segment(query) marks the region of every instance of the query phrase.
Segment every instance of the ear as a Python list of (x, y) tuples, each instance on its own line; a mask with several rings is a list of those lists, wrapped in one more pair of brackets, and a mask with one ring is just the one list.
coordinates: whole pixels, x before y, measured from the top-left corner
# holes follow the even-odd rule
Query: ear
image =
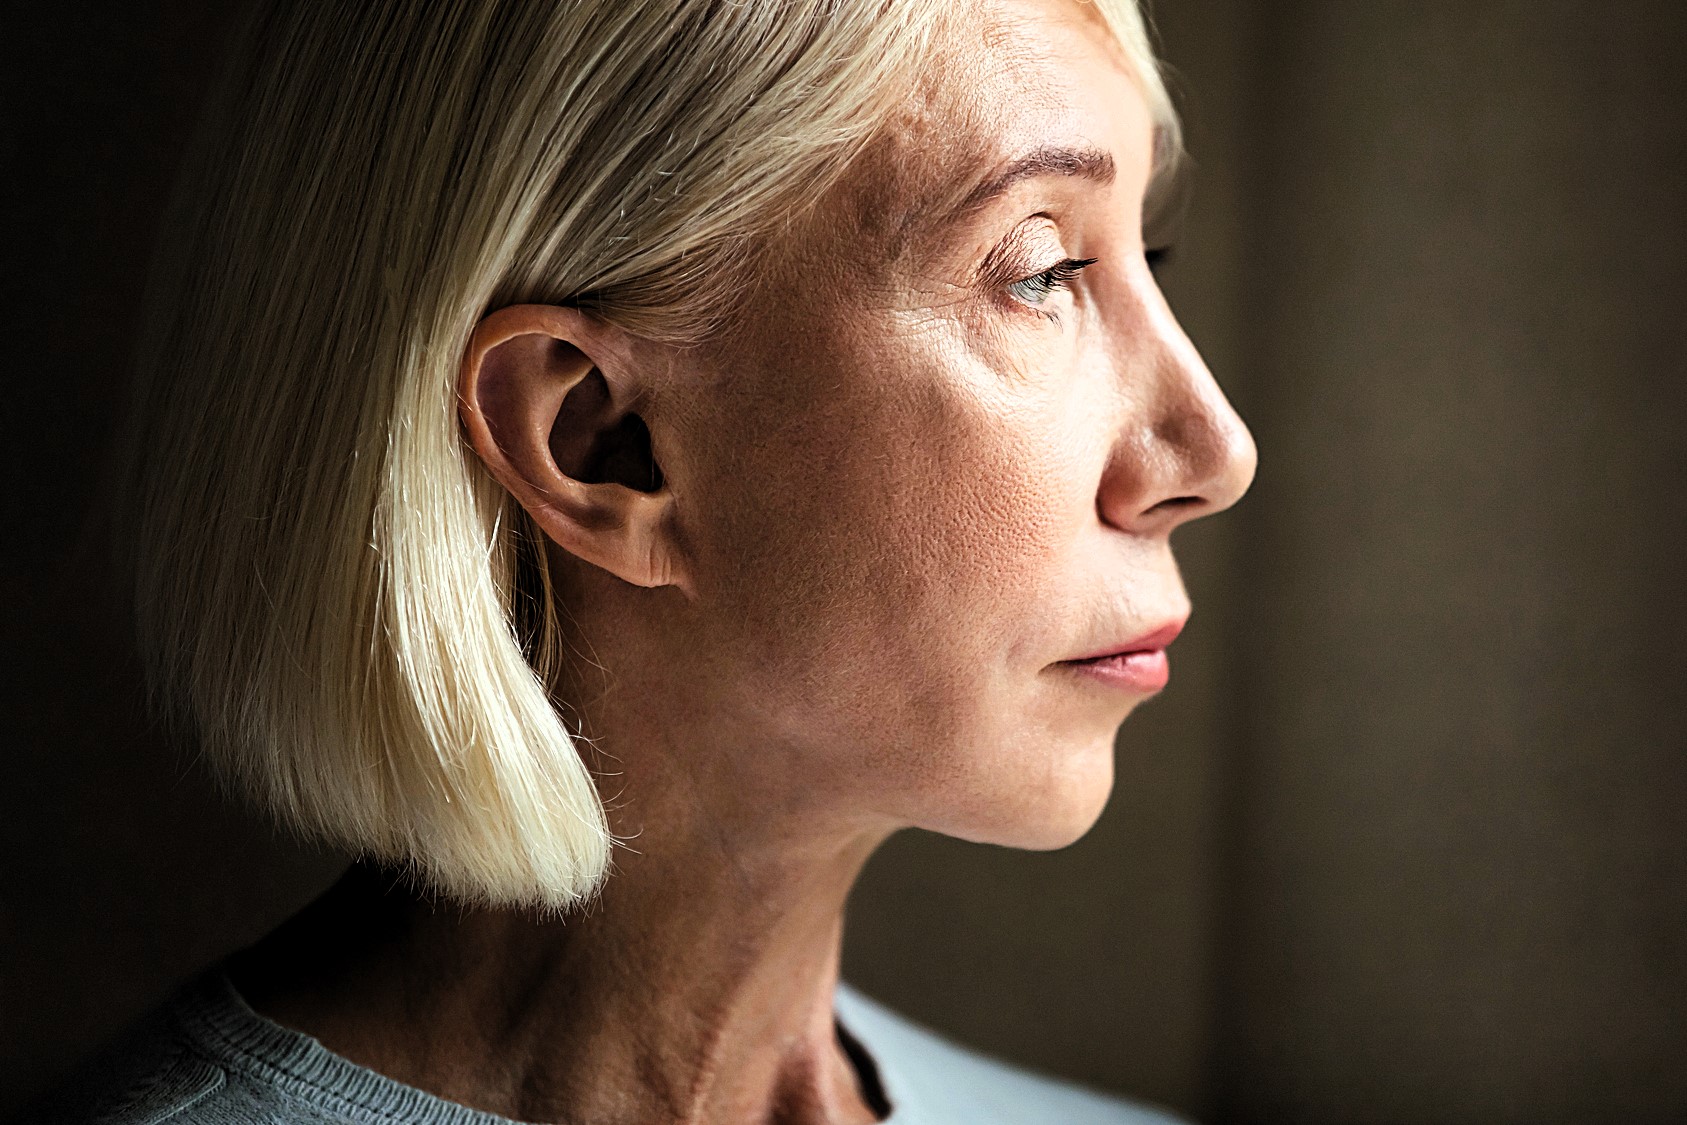
[(460, 417), (469, 443), (491, 473), (554, 542), (577, 557), (637, 586), (689, 588), (670, 525), (673, 498), (654, 459), (646, 426), (630, 407), (639, 389), (626, 335), (576, 309), (522, 304), (493, 312), (477, 325), (461, 366), (458, 389)]

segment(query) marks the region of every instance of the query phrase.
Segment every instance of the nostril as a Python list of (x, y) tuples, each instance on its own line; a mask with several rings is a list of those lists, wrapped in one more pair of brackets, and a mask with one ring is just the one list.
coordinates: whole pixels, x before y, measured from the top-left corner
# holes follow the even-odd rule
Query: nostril
[(1181, 512), (1200, 507), (1206, 504), (1205, 499), (1198, 496), (1190, 495), (1168, 498), (1157, 503), (1147, 510), (1146, 515), (1154, 515), (1169, 512)]

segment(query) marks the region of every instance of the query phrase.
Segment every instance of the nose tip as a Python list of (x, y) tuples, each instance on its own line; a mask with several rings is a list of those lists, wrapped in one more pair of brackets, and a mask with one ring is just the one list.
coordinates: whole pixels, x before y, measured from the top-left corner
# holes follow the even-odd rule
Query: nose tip
[(1205, 408), (1172, 415), (1161, 426), (1160, 441), (1169, 449), (1180, 452), (1196, 515), (1211, 515), (1233, 506), (1250, 487), (1257, 467), (1257, 448), (1250, 431), (1208, 373), (1208, 393)]
[(1250, 486), (1257, 463), (1257, 450), (1249, 431), (1226, 401), (1221, 400), (1222, 410), (1181, 415), (1155, 427), (1153, 441), (1160, 452), (1157, 459), (1167, 467), (1165, 486), (1143, 495), (1135, 522), (1142, 531), (1165, 531), (1191, 520), (1218, 513), (1234, 505)]
[(1258, 453), (1252, 436), (1181, 329), (1168, 317), (1156, 368), (1158, 378), (1152, 392), (1140, 401), (1150, 413), (1147, 418), (1137, 415), (1115, 448), (1115, 464), (1104, 483), (1101, 506), (1103, 517), (1117, 526), (1141, 534), (1165, 534), (1180, 524), (1230, 508), (1246, 493), (1256, 472)]

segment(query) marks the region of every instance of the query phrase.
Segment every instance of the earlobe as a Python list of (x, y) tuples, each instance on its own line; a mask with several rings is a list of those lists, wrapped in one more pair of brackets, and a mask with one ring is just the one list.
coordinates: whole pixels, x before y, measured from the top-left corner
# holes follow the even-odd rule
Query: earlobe
[(571, 308), (517, 304), (491, 313), (476, 327), (461, 365), (458, 387), (459, 413), (467, 440), (486, 467), (554, 542), (579, 558), (638, 586), (687, 585), (670, 529), (672, 496), (656, 466), (644, 422), (626, 408), (632, 366), (620, 331)]

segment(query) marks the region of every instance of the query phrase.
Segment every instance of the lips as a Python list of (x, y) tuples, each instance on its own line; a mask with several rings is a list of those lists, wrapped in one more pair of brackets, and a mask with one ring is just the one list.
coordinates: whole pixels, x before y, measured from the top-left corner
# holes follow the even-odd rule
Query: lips
[(1169, 662), (1166, 649), (1182, 630), (1185, 621), (1179, 620), (1169, 623), (1141, 636), (1088, 656), (1061, 662), (1083, 674), (1113, 687), (1140, 694), (1152, 694), (1164, 688), (1169, 681)]
[(1109, 659), (1136, 653), (1142, 653), (1166, 649), (1181, 632), (1185, 623), (1183, 618), (1169, 623), (1137, 638), (1088, 655), (1065, 662), (1075, 664)]

